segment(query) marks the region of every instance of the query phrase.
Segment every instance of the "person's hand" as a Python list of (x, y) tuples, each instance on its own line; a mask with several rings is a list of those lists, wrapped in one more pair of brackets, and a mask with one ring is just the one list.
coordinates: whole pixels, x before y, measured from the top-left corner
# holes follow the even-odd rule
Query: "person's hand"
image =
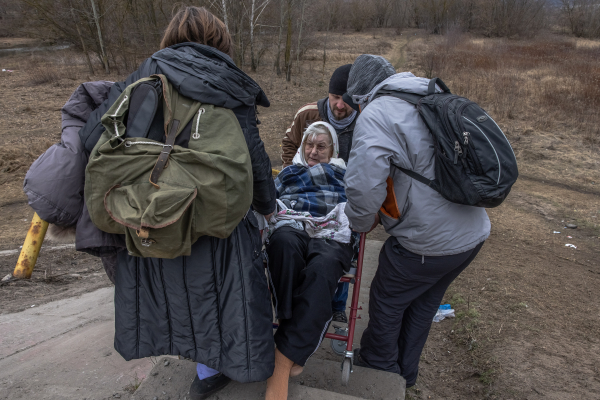
[(366, 233), (369, 233), (375, 229), (380, 222), (380, 217), (378, 213), (376, 214), (375, 215), (375, 220), (373, 225), (372, 226)]

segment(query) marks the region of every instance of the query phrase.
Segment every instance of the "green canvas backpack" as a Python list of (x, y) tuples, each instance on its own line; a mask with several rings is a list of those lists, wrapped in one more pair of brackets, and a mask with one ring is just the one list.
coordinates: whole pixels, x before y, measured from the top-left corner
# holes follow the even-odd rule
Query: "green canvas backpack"
[[(85, 200), (93, 223), (100, 229), (109, 233), (126, 235), (126, 245), (130, 254), (142, 257), (173, 258), (191, 254), (191, 246), (199, 237), (206, 235), (222, 238), (228, 237), (249, 210), (253, 194), (253, 179), (249, 151), (238, 120), (231, 110), (197, 102), (179, 94), (163, 75), (153, 75), (129, 85), (101, 119), (105, 130), (92, 152), (86, 169)], [(155, 113), (162, 108), (162, 117), (157, 115), (164, 124), (164, 137), (148, 136), (149, 123), (146, 116), (132, 122), (128, 117), (129, 108), (140, 111), (140, 115), (151, 115), (153, 106)], [(145, 91), (141, 103), (131, 102), (132, 94), (141, 93), (142, 84)], [(188, 138), (178, 137), (187, 128)]]

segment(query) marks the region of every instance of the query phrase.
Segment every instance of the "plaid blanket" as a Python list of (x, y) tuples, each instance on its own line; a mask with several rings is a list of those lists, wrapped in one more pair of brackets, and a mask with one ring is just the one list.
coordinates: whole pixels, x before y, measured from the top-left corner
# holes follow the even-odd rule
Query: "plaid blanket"
[(277, 192), (277, 196), (287, 207), (296, 211), (308, 212), (313, 217), (324, 217), (333, 210), (337, 204), (348, 201), (345, 194), (344, 177), (345, 169), (331, 164), (321, 163), (309, 168), (297, 165), (288, 166), (282, 170), (275, 180), (275, 185)]

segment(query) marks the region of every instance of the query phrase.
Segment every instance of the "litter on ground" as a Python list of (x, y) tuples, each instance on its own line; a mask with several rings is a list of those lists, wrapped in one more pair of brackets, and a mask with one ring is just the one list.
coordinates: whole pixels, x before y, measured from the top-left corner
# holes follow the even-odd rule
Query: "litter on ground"
[(576, 246), (572, 244), (565, 244), (566, 247), (570, 247), (576, 249), (577, 249), (577, 246)]
[(433, 319), (434, 322), (439, 322), (448, 317), (455, 317), (455, 310), (451, 308), (451, 304), (443, 304), (445, 305), (440, 305), (440, 306), (435, 315)]

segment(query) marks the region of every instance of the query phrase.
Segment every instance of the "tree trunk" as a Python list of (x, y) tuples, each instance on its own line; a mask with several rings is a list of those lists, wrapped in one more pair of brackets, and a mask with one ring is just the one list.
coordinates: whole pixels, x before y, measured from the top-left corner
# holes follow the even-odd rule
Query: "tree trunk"
[(97, 29), (98, 38), (101, 52), (101, 56), (105, 69), (106, 74), (110, 74), (109, 64), (108, 63), (108, 59), (104, 47), (100, 23), (100, 18), (97, 11), (96, 7), (95, 0), (90, 0), (91, 2), (94, 19)]
[(71, 7), (71, 15), (75, 24), (77, 31), (78, 35), (82, 45), (82, 49), (86, 57), (86, 58), (90, 72), (90, 74), (94, 75), (95, 74), (87, 48), (80, 29), (79, 24), (76, 19), (73, 7)]
[(289, 82), (291, 79), (291, 57), (292, 35), (292, 10), (293, 0), (287, 0), (287, 32), (285, 54), (285, 60), (286, 80)]
[(331, 15), (332, 14), (328, 13), (328, 17), (326, 34), (323, 47), (323, 56), (322, 77), (322, 82), (325, 82), (324, 78), (326, 63), (327, 58), (326, 53), (327, 44), (328, 34), (330, 27)]
[(306, 0), (302, 0), (301, 15), (299, 30), (298, 40), (297, 41), (296, 60), (297, 64), (297, 70), (299, 74), (300, 72), (300, 65), (299, 61), (300, 51), (301, 39), (303, 23)]
[(221, 3), (222, 3), (223, 15), (224, 23), (228, 32), (229, 32), (229, 28), (228, 17), (227, 11), (226, 0), (222, 0)]
[(250, 47), (251, 65), (251, 69), (254, 73), (257, 69), (257, 65), (254, 52), (254, 34), (255, 22), (254, 18), (256, 9), (255, 8), (255, 4), (256, 0), (252, 0), (251, 6), (250, 21)]
[(280, 58), (281, 52), (280, 46), (281, 48), (282, 35), (284, 20), (284, 13), (283, 0), (280, 0), (280, 20), (279, 31), (277, 47), (277, 55), (275, 65), (277, 76), (281, 76)]

